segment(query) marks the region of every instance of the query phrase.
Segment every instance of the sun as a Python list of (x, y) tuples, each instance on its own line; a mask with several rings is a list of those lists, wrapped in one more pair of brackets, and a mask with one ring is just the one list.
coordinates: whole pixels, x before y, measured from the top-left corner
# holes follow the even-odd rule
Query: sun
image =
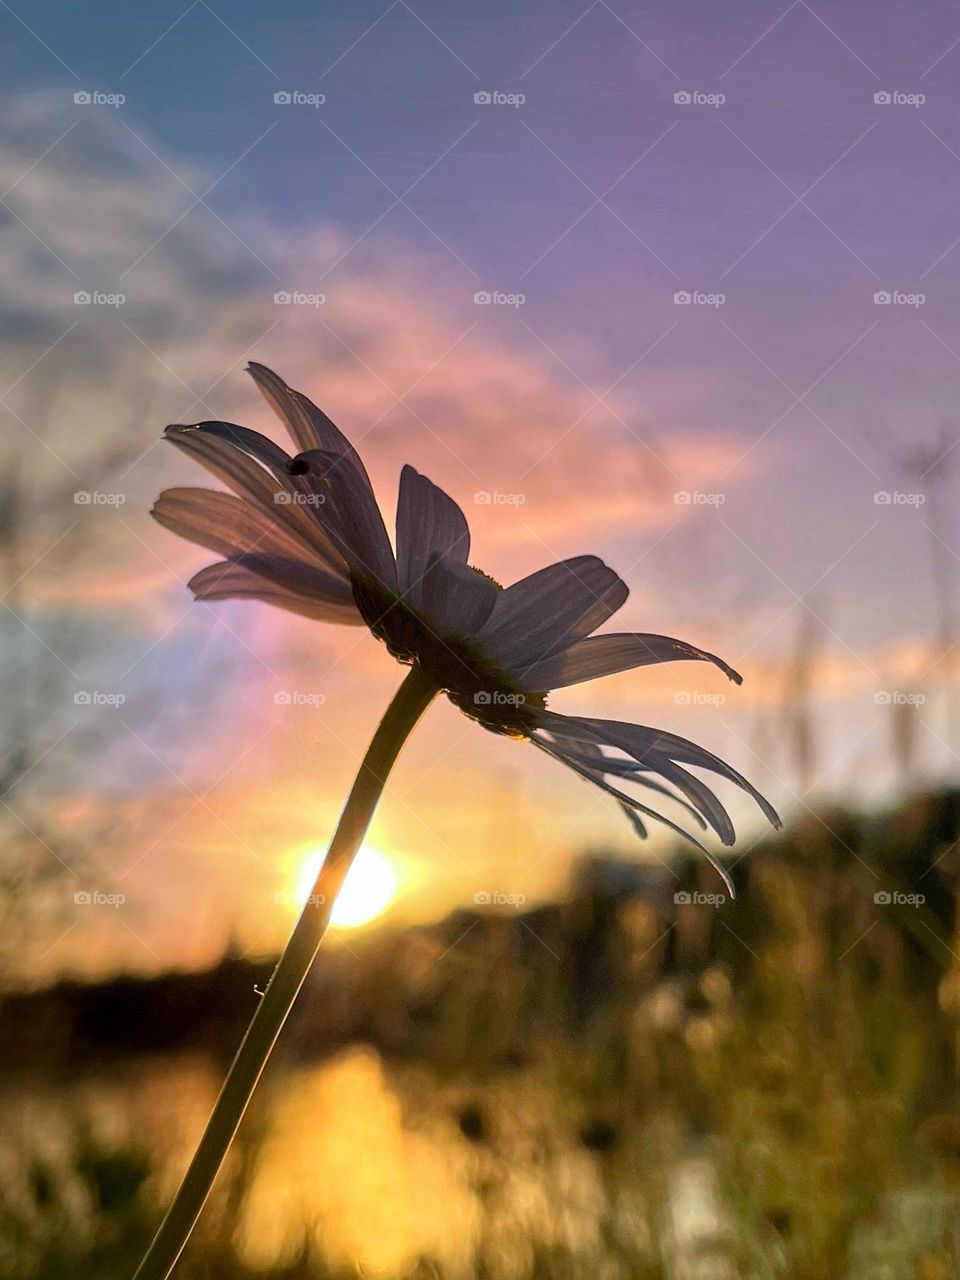
[[(398, 879), (395, 869), (384, 855), (369, 845), (363, 845), (358, 852), (334, 906), (330, 922), (332, 926), (346, 928), (362, 926), (379, 916), (387, 909), (397, 893)], [(294, 887), (291, 896), (293, 903), (298, 910), (306, 901), (312, 890), (326, 851), (323, 847), (311, 845), (298, 851)]]

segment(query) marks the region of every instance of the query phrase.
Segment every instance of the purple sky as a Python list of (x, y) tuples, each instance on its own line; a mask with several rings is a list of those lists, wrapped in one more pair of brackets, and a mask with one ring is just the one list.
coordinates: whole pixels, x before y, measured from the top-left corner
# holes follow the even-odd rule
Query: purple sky
[[(182, 580), (208, 559), (150, 524), (145, 512), (164, 483), (203, 481), (155, 442), (164, 422), (222, 416), (272, 430), (241, 366), (258, 357), (314, 396), (360, 445), (390, 511), (400, 464), (409, 459), (458, 498), (474, 526), (477, 561), (502, 581), (582, 550), (603, 554), (632, 587), (622, 626), (675, 633), (720, 650), (748, 679), (722, 706), (694, 704), (720, 684), (685, 671), (615, 678), (555, 704), (664, 725), (725, 753), (788, 811), (804, 805), (782, 723), (783, 687), (806, 597), (819, 622), (817, 795), (889, 793), (888, 694), (926, 692), (918, 760), (930, 775), (956, 772), (945, 708), (932, 685), (930, 545), (938, 546), (951, 588), (959, 549), (948, 457), (941, 465), (942, 521), (899, 459), (956, 439), (960, 174), (960, 17), (948, 5), (551, 6), (371, 5), (324, 14), (305, 4), (219, 8), (200, 1), (183, 8), (44, 5), (0, 13), (9, 63), (0, 164), (5, 469), (19, 467), (29, 521), (2, 623), (16, 653), (4, 698), (15, 709), (29, 682), (32, 771), (6, 801), (18, 840), (39, 806), (59, 833), (108, 822), (116, 837), (90, 868), (48, 837), (80, 883), (134, 884), (122, 923), (84, 918), (46, 962), (75, 964), (74, 944), (137, 965), (199, 958), (237, 921), (245, 945), (270, 945), (277, 861), (325, 832), (397, 673), (376, 647), (253, 607), (191, 608)], [(626, 840), (617, 817), (543, 763), (438, 710), (410, 754), (406, 782), (375, 835), (416, 867), (410, 911), (434, 911), (486, 888), (549, 892), (577, 848)], [(76, 690), (123, 692), (125, 717), (106, 718), (97, 752), (85, 751)], [(324, 693), (323, 711), (277, 716), (273, 693), (286, 687)], [(123, 505), (75, 506), (74, 490), (122, 494)], [(170, 939), (170, 921), (188, 910), (197, 923), (189, 943)], [(74, 303), (77, 292), (124, 296), (121, 305)], [(323, 297), (322, 303), (275, 304), (276, 292)], [(322, 104), (274, 102), (274, 94), (325, 96)], [(76, 94), (124, 96), (121, 104), (74, 102)]]

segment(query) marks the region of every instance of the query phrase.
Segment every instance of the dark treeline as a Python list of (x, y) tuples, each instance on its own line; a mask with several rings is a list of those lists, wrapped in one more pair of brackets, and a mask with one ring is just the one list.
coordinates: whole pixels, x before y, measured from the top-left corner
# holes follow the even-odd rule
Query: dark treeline
[[(539, 1038), (582, 1033), (604, 1011), (665, 980), (693, 986), (708, 968), (727, 972), (745, 1009), (763, 998), (761, 954), (776, 944), (808, 999), (845, 975), (836, 990), (861, 983), (936, 1007), (938, 1000), (950, 1004), (958, 914), (960, 793), (944, 792), (917, 797), (893, 813), (868, 817), (840, 810), (806, 818), (783, 834), (765, 840), (737, 865), (738, 899), (718, 902), (723, 887), (707, 865), (688, 859), (671, 870), (593, 856), (581, 860), (566, 900), (530, 909), (457, 910), (438, 924), (376, 931), (351, 948), (323, 951), (295, 1012), (286, 1052), (307, 1058), (359, 1039), (401, 1057), (484, 1059), (491, 1067), (529, 1055)], [(273, 965), (226, 957), (214, 969), (144, 978), (123, 976), (95, 985), (66, 982), (42, 991), (0, 998), (0, 1067), (77, 1064), (137, 1054), (192, 1049), (226, 1059), (232, 1054)]]

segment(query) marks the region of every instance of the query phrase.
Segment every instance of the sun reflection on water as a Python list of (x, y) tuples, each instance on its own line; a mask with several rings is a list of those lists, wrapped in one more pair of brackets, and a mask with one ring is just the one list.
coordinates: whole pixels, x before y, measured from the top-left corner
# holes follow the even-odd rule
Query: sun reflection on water
[(424, 1255), (436, 1259), (449, 1275), (468, 1274), (479, 1226), (478, 1207), (469, 1185), (470, 1154), (439, 1129), (405, 1127), (400, 1100), (387, 1079), (377, 1053), (354, 1046), (322, 1067), (306, 1069), (290, 1079), (271, 1109), (271, 1127), (259, 1154), (257, 1174), (245, 1201), (239, 1239), (244, 1261), (255, 1267), (290, 1265), (306, 1242), (326, 1259), (328, 1265), (388, 1276), (405, 1275)]

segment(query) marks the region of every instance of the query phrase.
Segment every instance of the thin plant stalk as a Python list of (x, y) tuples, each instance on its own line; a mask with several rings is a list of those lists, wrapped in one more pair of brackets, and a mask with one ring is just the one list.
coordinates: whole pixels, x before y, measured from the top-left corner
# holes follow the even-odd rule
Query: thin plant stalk
[(413, 666), (394, 697), (371, 742), (352, 787), (321, 870), (231, 1066), (199, 1146), (152, 1245), (136, 1273), (133, 1280), (167, 1280), (191, 1234), (277, 1038), (322, 942), (337, 894), (366, 833), (390, 771), (406, 739), (439, 690), (418, 666)]

